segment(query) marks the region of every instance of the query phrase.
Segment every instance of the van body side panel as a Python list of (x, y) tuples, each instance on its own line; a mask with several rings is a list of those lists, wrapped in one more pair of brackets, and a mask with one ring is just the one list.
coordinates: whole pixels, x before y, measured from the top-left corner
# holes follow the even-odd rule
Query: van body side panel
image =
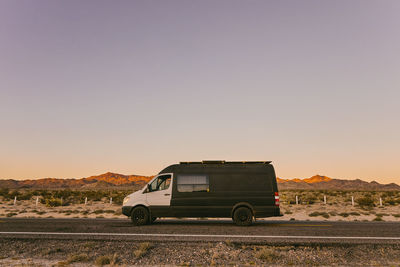
[[(275, 173), (272, 165), (268, 164), (232, 164), (181, 164), (168, 167), (161, 172), (173, 172), (175, 178), (172, 185), (172, 192), (171, 205), (169, 211), (170, 216), (179, 217), (232, 217), (232, 208), (238, 203), (245, 202), (252, 206), (256, 217), (260, 217), (279, 216), (279, 207), (275, 206), (274, 193), (277, 189)], [(209, 183), (209, 192), (179, 192), (177, 184), (180, 175), (207, 175)]]
[(171, 215), (170, 206), (156, 206), (152, 205), (154, 206), (149, 206), (150, 214), (153, 217), (170, 217)]

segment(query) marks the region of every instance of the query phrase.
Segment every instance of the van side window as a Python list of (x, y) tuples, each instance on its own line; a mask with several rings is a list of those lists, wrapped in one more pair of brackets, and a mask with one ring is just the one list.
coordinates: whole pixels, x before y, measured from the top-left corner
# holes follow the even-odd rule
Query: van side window
[(151, 183), (150, 186), (151, 192), (156, 191), (168, 189), (170, 185), (171, 179), (171, 175), (164, 175), (160, 176)]
[(209, 192), (209, 181), (208, 176), (204, 175), (178, 175), (177, 180), (177, 188), (178, 192)]

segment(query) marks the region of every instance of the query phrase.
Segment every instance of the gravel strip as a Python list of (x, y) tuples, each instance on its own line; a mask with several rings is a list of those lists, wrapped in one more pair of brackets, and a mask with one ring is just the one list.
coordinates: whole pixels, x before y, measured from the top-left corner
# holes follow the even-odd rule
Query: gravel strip
[(112, 241), (56, 240), (45, 240), (1, 238), (0, 243), (0, 266), (89, 266), (106, 264), (128, 266), (157, 266), (161, 265), (174, 266), (205, 266), (214, 265), (219, 266), (223, 265), (238, 266), (302, 266), (306, 265), (313, 266), (349, 265), (353, 266), (390, 265), (398, 266), (400, 262), (400, 245), (381, 245), (373, 244), (363, 245), (351, 244), (343, 245), (323, 244), (303, 245), (305, 244), (275, 246), (264, 244), (243, 244), (230, 241), (202, 243), (196, 242), (159, 242), (155, 243), (124, 241)]

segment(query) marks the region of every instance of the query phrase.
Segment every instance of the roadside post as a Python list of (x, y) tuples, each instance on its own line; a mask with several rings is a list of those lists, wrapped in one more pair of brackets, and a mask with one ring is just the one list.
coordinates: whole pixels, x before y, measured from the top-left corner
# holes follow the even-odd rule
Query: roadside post
[(354, 205), (354, 196), (351, 197), (352, 205), (353, 207)]
[(87, 197), (85, 197), (85, 205), (87, 205)]
[(110, 197), (110, 206), (112, 203), (112, 197)]
[(17, 197), (18, 196), (15, 196), (14, 201), (14, 203), (12, 204), (16, 205)]
[(298, 196), (296, 194), (296, 205), (298, 205)]
[(39, 199), (37, 195), (36, 200), (35, 206), (36, 206), (37, 208), (38, 204)]
[(381, 196), (379, 199), (380, 203), (380, 206), (383, 206), (382, 200)]
[(324, 195), (324, 203), (326, 206), (326, 195)]

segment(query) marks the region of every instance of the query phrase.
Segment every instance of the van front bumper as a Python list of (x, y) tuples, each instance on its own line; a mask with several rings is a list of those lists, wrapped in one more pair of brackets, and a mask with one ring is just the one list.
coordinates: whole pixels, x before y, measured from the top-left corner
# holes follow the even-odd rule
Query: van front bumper
[(129, 217), (131, 216), (132, 208), (134, 207), (130, 206), (123, 206), (122, 209), (122, 214), (123, 214)]

